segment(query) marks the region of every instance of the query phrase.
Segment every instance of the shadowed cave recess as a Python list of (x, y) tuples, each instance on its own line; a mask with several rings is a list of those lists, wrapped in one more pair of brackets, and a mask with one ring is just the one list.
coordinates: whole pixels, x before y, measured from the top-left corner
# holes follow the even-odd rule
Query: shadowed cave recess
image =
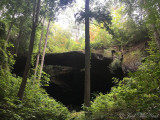
[[(85, 73), (84, 66), (85, 55), (83, 52), (77, 51), (71, 51), (73, 52), (60, 53), (50, 54), (46, 54), (44, 64), (45, 64), (44, 69), (45, 72), (50, 75), (50, 83), (48, 87), (44, 87), (49, 95), (58, 101), (62, 102), (65, 105), (70, 109), (79, 110), (81, 109), (81, 105), (83, 104), (84, 86), (84, 77)], [(113, 79), (111, 78), (115, 77), (121, 79), (124, 77), (123, 72), (121, 68), (122, 67), (117, 68), (113, 71), (111, 71), (109, 65), (113, 62), (112, 58), (103, 57), (101, 54), (96, 54), (92, 53), (91, 56), (91, 95), (93, 100), (95, 94), (100, 92), (105, 93), (109, 92), (112, 86), (114, 86)], [(23, 73), (26, 57), (18, 57), (14, 67), (13, 73), (14, 73), (21, 76)]]

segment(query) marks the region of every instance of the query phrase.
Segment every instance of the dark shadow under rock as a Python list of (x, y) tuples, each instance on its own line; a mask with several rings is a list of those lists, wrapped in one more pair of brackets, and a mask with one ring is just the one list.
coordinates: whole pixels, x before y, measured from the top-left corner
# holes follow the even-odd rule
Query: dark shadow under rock
[[(50, 75), (51, 77), (50, 86), (46, 87), (44, 87), (50, 96), (56, 99), (61, 102), (65, 105), (71, 108), (79, 110), (81, 106), (82, 103), (83, 105), (84, 83), (84, 73), (85, 73), (84, 69), (85, 55), (83, 52), (77, 51), (73, 51), (71, 52), (61, 53), (51, 54), (47, 54), (46, 53), (44, 65), (45, 63), (44, 71)], [(111, 88), (114, 84), (112, 78), (115, 77), (122, 79), (123, 77), (123, 72), (121, 68), (115, 69), (112, 73), (109, 67), (109, 66), (112, 62), (112, 58), (103, 57), (102, 55), (98, 54), (93, 54), (92, 52), (91, 57), (91, 94), (99, 92), (107, 93)], [(13, 73), (18, 74), (16, 75), (22, 76), (22, 74), (24, 70), (25, 65), (26, 57), (19, 57), (21, 58), (17, 58), (16, 65), (15, 63)]]

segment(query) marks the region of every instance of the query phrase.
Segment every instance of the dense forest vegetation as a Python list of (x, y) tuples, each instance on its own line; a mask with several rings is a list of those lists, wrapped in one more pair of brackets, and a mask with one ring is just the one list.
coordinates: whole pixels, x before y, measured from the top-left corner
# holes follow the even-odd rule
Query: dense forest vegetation
[[(160, 34), (160, 0), (87, 0), (80, 2), (76, 0), (33, 0), (29, 1), (25, 0), (1, 0), (0, 3), (0, 120), (108, 120), (131, 119), (137, 120), (142, 119), (148, 120), (160, 118)], [(81, 111), (72, 110), (68, 108), (60, 102), (49, 96), (43, 86), (49, 86), (50, 76), (43, 71), (45, 55), (47, 53), (61, 53), (69, 51), (83, 51), (85, 54), (85, 62), (84, 103), (81, 107)], [(91, 63), (91, 52), (100, 54), (103, 50), (103, 56), (111, 58), (113, 61), (109, 68), (112, 72), (119, 65), (123, 70), (125, 77), (121, 80), (115, 77), (112, 78), (115, 85), (109, 92), (103, 93), (93, 93), (94, 95), (93, 99), (91, 98), (90, 87), (90, 68), (92, 68)], [(27, 57), (23, 76), (16, 75), (13, 71), (16, 59), (22, 56)], [(69, 19), (69, 24), (66, 19), (60, 24), (61, 17), (58, 17), (63, 13), (71, 19), (70, 15), (74, 16), (74, 20)], [(70, 9), (69, 14), (65, 12)]]

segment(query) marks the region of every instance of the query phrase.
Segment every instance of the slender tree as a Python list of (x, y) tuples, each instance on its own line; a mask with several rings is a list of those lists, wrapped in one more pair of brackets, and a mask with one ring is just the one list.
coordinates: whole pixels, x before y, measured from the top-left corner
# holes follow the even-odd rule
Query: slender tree
[(40, 74), (38, 79), (40, 83), (40, 81), (42, 72), (44, 63), (45, 51), (46, 51), (48, 36), (49, 31), (51, 20), (53, 19), (56, 9), (57, 11), (57, 6), (59, 5), (60, 1), (60, 0), (56, 2), (55, 0), (54, 2), (49, 0), (49, 14), (48, 12), (49, 18), (49, 22), (48, 23), (46, 37), (44, 47), (42, 57), (40, 68)]
[(39, 1), (37, 3), (36, 0), (34, 0), (33, 14), (33, 18), (32, 29), (30, 40), (29, 51), (27, 58), (27, 62), (26, 63), (24, 72), (22, 82), (20, 86), (20, 88), (18, 92), (18, 93), (17, 97), (18, 96), (21, 101), (23, 98), (24, 93), (27, 81), (27, 78), (29, 71), (31, 60), (31, 58), (33, 50), (34, 43), (35, 39), (35, 35), (38, 21), (40, 8), (41, 0), (37, 0)]
[[(13, 24), (13, 22), (11, 22), (7, 33), (6, 42), (8, 43), (10, 36), (11, 31)], [(14, 20), (14, 15), (13, 18)]]
[(38, 66), (41, 52), (41, 45), (44, 32), (44, 27), (45, 17), (44, 17), (42, 25), (42, 29), (41, 36), (40, 40), (38, 53), (37, 56), (35, 69), (34, 73), (34, 77), (33, 84), (34, 84), (36, 79)]
[(40, 69), (40, 74), (38, 80), (42, 79), (41, 78), (41, 76), (43, 68), (44, 62), (45, 52), (47, 45), (48, 36), (49, 30), (51, 19), (50, 19), (48, 23), (46, 37), (44, 47), (42, 57)]
[(86, 0), (85, 3), (85, 80), (84, 95), (84, 102), (85, 106), (89, 107), (90, 105), (90, 42), (89, 27), (89, 0)]

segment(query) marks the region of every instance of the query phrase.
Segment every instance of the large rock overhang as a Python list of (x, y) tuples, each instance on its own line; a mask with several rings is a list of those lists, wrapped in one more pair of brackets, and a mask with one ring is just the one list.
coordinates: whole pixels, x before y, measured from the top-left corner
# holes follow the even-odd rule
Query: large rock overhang
[[(51, 96), (53, 96), (58, 100), (63, 101), (64, 104), (68, 105), (72, 104), (73, 105), (79, 104), (79, 105), (83, 103), (84, 83), (84, 78), (85, 74), (84, 70), (85, 64), (85, 53), (84, 53), (80, 51), (71, 51), (73, 52), (60, 53), (50, 54), (46, 54), (44, 63), (47, 67), (47, 65), (51, 65), (55, 66), (53, 71), (53, 76), (51, 75), (54, 80), (51, 79), (50, 87), (46, 88), (48, 92)], [(121, 68), (118, 68), (114, 73), (110, 71), (109, 65), (113, 62), (112, 58), (104, 57), (100, 54), (97, 54), (91, 53), (91, 91), (92, 93), (97, 92), (101, 92), (105, 93), (109, 92), (109, 91), (114, 84), (112, 78), (115, 77), (122, 79), (123, 77), (123, 73)], [(56, 66), (62, 66), (59, 71), (54, 71), (57, 69)], [(64, 68), (65, 70), (67, 72), (64, 72)]]
[[(51, 75), (50, 87), (45, 87), (45, 88), (50, 95), (59, 101), (60, 101), (66, 105), (75, 105), (75, 106), (79, 105), (79, 106), (83, 103), (84, 85), (84, 78), (85, 74), (84, 70), (85, 64), (85, 53), (81, 51), (70, 51), (72, 52), (58, 53), (50, 54), (46, 54), (44, 63), (45, 65), (44, 70), (46, 70), (45, 72)], [(112, 58), (103, 57), (103, 56), (104, 55), (91, 53), (91, 91), (92, 93), (96, 92), (100, 92), (107, 93), (111, 88), (114, 84), (112, 78), (115, 77), (122, 79), (123, 77), (123, 73), (121, 68), (119, 68), (113, 72), (111, 72), (109, 66), (112, 62)], [(22, 76), (22, 74), (24, 70), (25, 65), (26, 57), (20, 57), (19, 59), (18, 57), (14, 68), (16, 68), (13, 72), (18, 75)], [(47, 71), (45, 68), (48, 66), (52, 66), (53, 72)]]

